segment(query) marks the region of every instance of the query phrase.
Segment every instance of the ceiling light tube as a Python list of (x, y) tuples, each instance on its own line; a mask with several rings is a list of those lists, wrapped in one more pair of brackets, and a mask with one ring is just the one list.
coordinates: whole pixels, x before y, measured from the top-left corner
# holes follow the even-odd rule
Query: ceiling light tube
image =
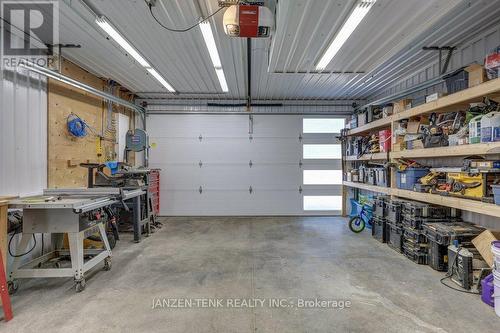
[(104, 16), (96, 18), (96, 23), (111, 37), (130, 55), (143, 67), (151, 67), (149, 63), (145, 60), (125, 38), (116, 30)]
[(175, 89), (158, 73), (130, 43), (115, 29), (105, 16), (101, 16), (96, 18), (96, 23), (112, 38), (130, 55), (142, 66), (158, 80), (165, 88), (171, 92), (175, 92)]
[(153, 68), (147, 68), (147, 71), (157, 79), (165, 88), (171, 92), (175, 92), (175, 90), (160, 74)]
[(204, 21), (199, 25), (212, 62), (218, 78), (221, 88), (224, 93), (229, 91), (226, 79), (223, 70), (219, 54), (212, 30), (211, 25), (208, 21)]
[(222, 66), (217, 47), (215, 41), (212, 29), (210, 23), (207, 21), (205, 21), (200, 24), (200, 28), (206, 45), (208, 49), (212, 62), (215, 68), (221, 68)]
[(220, 69), (215, 69), (218, 79), (222, 89), (222, 91), (227, 93), (229, 91), (225, 76), (223, 71), (222, 68), (218, 68)]
[(361, 0), (357, 5), (343, 25), (328, 48), (319, 61), (316, 66), (316, 70), (324, 70), (334, 57), (353, 32), (369, 11), (373, 6), (376, 0)]

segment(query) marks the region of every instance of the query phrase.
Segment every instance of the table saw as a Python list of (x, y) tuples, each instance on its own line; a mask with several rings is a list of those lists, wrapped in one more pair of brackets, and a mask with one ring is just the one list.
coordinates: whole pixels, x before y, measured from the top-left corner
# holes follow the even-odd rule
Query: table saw
[[(125, 190), (114, 188), (84, 189), (57, 189), (45, 190), (43, 196), (26, 197), (10, 201), (9, 207), (23, 209), (23, 222), (21, 239), (16, 251), (16, 256), (8, 275), (9, 289), (13, 293), (17, 288), (17, 278), (74, 277), (77, 293), (85, 289), (85, 273), (104, 260), (104, 270), (111, 270), (111, 250), (104, 225), (107, 220), (104, 208), (119, 204), (123, 204), (128, 200), (136, 200), (145, 192), (139, 189), (131, 190)], [(18, 253), (26, 253), (30, 241), (35, 233), (57, 234), (61, 236), (67, 233), (69, 249), (65, 249), (60, 246), (56, 246), (55, 250), (33, 259), (20, 267), (21, 256), (17, 256)], [(100, 236), (104, 245), (104, 249), (84, 249), (83, 244), (84, 239), (97, 232)], [(58, 259), (67, 257), (71, 259), (71, 268), (61, 268)], [(51, 268), (47, 268), (47, 263), (54, 263)]]

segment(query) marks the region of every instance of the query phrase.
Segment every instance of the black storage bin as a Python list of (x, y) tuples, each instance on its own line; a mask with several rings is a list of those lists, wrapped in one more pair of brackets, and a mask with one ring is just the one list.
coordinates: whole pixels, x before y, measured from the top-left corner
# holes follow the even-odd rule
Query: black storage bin
[(401, 224), (402, 220), (401, 219), (402, 206), (403, 200), (391, 200), (386, 202), (387, 210), (387, 215), (386, 217), (389, 222), (396, 224)]
[(403, 237), (403, 228), (400, 226), (393, 224), (387, 224), (387, 227), (390, 228), (390, 238), (388, 243), (387, 243), (390, 247), (399, 252), (402, 253)]
[(460, 243), (469, 242), (483, 231), (486, 230), (483, 228), (470, 223), (464, 222), (452, 222), (450, 223), (423, 223), (423, 229), (427, 238), (432, 241), (442, 245), (450, 245), (454, 240), (458, 240)]
[(440, 271), (447, 271), (448, 267), (448, 251), (447, 249), (448, 245), (442, 245), (432, 241), (429, 241), (429, 266), (435, 270)]
[(468, 72), (465, 71), (464, 68), (460, 68), (454, 72), (445, 76), (444, 79), (446, 83), (447, 91), (448, 94), (452, 94), (457, 92), (468, 88)]
[(423, 224), (426, 223), (441, 223), (454, 222), (458, 221), (454, 218), (428, 218), (414, 217), (404, 216), (402, 223), (405, 228), (410, 228), (418, 230), (423, 230)]
[(374, 196), (373, 215), (375, 216), (382, 217), (386, 217), (387, 215), (387, 208), (386, 203), (389, 198), (388, 196), (376, 196), (375, 198)]
[(428, 217), (435, 218), (442, 218), (451, 216), (459, 214), (454, 210), (455, 214), (452, 214), (452, 208), (440, 206), (429, 204), (411, 201), (406, 201), (403, 205), (403, 213), (405, 217), (428, 218)]
[(386, 241), (386, 223), (385, 218), (381, 217), (374, 216), (373, 220), (372, 231), (372, 236), (379, 241), (383, 243), (387, 242)]
[(428, 263), (428, 254), (424, 252), (421, 252), (417, 250), (415, 250), (406, 246), (403, 246), (403, 254), (412, 261), (418, 264), (425, 265), (429, 264)]
[(427, 238), (423, 230), (421, 230), (405, 227), (404, 230), (404, 234), (405, 240), (412, 240), (416, 243), (427, 243)]

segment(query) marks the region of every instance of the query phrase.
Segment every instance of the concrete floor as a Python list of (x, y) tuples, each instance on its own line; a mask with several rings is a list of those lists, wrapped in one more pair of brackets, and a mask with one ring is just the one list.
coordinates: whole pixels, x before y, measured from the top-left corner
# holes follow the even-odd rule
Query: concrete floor
[[(439, 279), (444, 275), (426, 266), (419, 266), (372, 238), (367, 231), (358, 236), (348, 230), (345, 220), (340, 218), (167, 218), (161, 230), (138, 245), (122, 239), (114, 250), (113, 267), (109, 272), (98, 270), (89, 278), (85, 292), (75, 294), (71, 279), (22, 280), (19, 290), (12, 298), (15, 317), (10, 323), (0, 323), (0, 332), (121, 332), (125, 331), (170, 332), (488, 332), (499, 332), (500, 320), (491, 308), (481, 302), (478, 296), (456, 292), (441, 285)], [(155, 298), (221, 298), (224, 302), (236, 298), (257, 298), (261, 299), (286, 298), (288, 307), (227, 308), (152, 308)], [(298, 299), (350, 300), (351, 308), (298, 308)]]

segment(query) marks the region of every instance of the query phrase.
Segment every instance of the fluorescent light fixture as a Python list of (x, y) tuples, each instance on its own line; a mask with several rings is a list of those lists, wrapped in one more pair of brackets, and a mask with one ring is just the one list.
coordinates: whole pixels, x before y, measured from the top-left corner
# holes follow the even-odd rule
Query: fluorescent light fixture
[(208, 21), (204, 21), (199, 25), (206, 45), (209, 52), (210, 57), (216, 72), (221, 88), (224, 93), (229, 91), (225, 76), (223, 70), (220, 58), (210, 23)]
[(328, 48), (319, 61), (316, 66), (316, 70), (320, 71), (324, 69), (331, 61), (362, 20), (373, 6), (376, 0), (360, 0), (353, 11), (349, 17), (343, 25)]
[(112, 38), (130, 55), (142, 66), (158, 80), (165, 88), (171, 92), (175, 92), (175, 89), (154, 69), (134, 47), (112, 26), (105, 16), (101, 16), (96, 18), (96, 23)]
[(220, 84), (223, 91), (223, 92), (227, 92), (229, 91), (225, 76), (222, 68), (216, 68), (215, 70)]
[(147, 68), (147, 71), (157, 79), (165, 88), (171, 92), (175, 92), (175, 90), (160, 74), (153, 68)]
[(212, 29), (210, 23), (207, 21), (205, 21), (200, 24), (200, 28), (207, 47), (213, 64), (215, 68), (221, 68), (222, 66), (217, 47), (215, 41)]
[(96, 18), (96, 23), (111, 37), (129, 54), (143, 67), (151, 67), (149, 63), (143, 58), (125, 38), (121, 36), (121, 35), (108, 21), (105, 16), (103, 16)]

